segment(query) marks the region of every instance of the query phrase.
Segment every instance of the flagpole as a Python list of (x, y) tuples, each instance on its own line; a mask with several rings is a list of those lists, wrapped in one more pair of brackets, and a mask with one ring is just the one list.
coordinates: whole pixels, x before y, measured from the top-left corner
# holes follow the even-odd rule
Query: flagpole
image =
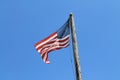
[(72, 40), (73, 51), (74, 55), (73, 53), (74, 57), (74, 61), (75, 67), (76, 76), (76, 80), (82, 80), (81, 72), (80, 67), (80, 63), (79, 59), (78, 50), (77, 42), (75, 29), (74, 18), (72, 13), (70, 13), (70, 20), (69, 20), (71, 27), (70, 25), (71, 28)]

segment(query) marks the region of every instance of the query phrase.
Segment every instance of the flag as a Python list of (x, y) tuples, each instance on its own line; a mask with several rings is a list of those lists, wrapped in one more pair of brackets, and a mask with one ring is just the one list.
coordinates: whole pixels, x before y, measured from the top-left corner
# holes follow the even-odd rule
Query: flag
[(58, 50), (62, 48), (64, 48), (68, 46), (69, 44), (70, 34), (69, 19), (68, 19), (66, 23), (59, 29), (55, 32), (51, 34), (51, 35), (44, 39), (39, 42), (38, 42), (34, 45), (36, 49), (40, 54), (42, 58), (45, 63), (49, 64), (50, 62), (48, 59), (48, 53), (52, 52), (50, 51)]

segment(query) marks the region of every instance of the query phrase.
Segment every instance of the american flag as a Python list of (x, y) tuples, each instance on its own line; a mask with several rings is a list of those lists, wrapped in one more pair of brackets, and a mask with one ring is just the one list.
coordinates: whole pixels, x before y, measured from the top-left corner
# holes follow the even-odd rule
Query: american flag
[(42, 40), (34, 45), (36, 49), (40, 54), (42, 58), (45, 63), (49, 64), (50, 62), (48, 59), (48, 53), (55, 50), (59, 50), (59, 49), (67, 47), (69, 45), (70, 33), (69, 22), (69, 18), (66, 23), (59, 29), (57, 29), (59, 30), (55, 32), (46, 38)]

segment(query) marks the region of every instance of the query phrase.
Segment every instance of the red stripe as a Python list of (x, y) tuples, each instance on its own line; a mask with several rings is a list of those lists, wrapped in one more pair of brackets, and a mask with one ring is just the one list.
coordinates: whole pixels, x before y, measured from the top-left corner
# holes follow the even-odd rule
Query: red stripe
[[(52, 47), (56, 47), (54, 46), (47, 46), (46, 48), (48, 48), (47, 51), (48, 49), (47, 53), (49, 53), (49, 51), (52, 52), (49, 50), (54, 50), (58, 49), (59, 48), (60, 49), (63, 48), (64, 48), (64, 46), (70, 41), (66, 42), (65, 44), (59, 44), (60, 47), (60, 48), (58, 46), (58, 48), (55, 48), (51, 49)], [(45, 48), (43, 48), (40, 52), (41, 54), (45, 54), (46, 52), (43, 53), (43, 51)], [(53, 43), (53, 45), (54, 45), (54, 44)]]
[(53, 52), (51, 51), (62, 49), (60, 48), (55, 48), (50, 50), (49, 49), (48, 53)]
[(64, 39), (63, 40), (59, 39), (59, 42), (63, 42), (69, 39), (69, 37), (68, 37)]
[[(48, 44), (50, 44), (56, 41), (51, 41), (47, 42), (48, 43), (41, 45), (43, 46), (39, 46), (36, 50), (38, 50), (44, 46)], [(57, 36), (54, 38), (53, 39), (57, 38)]]
[[(62, 48), (64, 48), (70, 45), (69, 44), (68, 45), (66, 45), (68, 42), (63, 45), (59, 45), (64, 47), (58, 47), (58, 48), (48, 49), (49, 50), (42, 55), (42, 59), (44, 59), (45, 55), (47, 55), (45, 59), (45, 63), (46, 63), (46, 61), (50, 61), (48, 60), (48, 53), (49, 53), (55, 50), (58, 50)], [(65, 45), (66, 45), (66, 46)]]
[[(42, 59), (45, 59), (45, 63), (50, 60), (48, 60), (48, 53), (52, 52), (52, 51), (61, 49), (61, 48), (64, 48), (67, 47), (69, 44), (68, 43), (69, 42), (69, 36), (64, 39), (62, 38), (64, 40), (58, 39), (58, 36), (57, 36), (46, 43), (37, 48), (37, 50), (41, 49), (40, 54), (42, 56)], [(57, 34), (56, 32), (52, 34), (43, 40), (35, 44), (36, 47), (38, 45), (47, 40), (53, 36)], [(50, 46), (47, 46), (45, 47), (45, 45), (50, 45)], [(60, 44), (60, 43), (64, 43), (64, 44)], [(50, 45), (51, 43), (52, 45)], [(68, 44), (67, 46), (66, 44)], [(59, 45), (59, 47), (57, 47)], [(41, 48), (43, 48), (42, 50)], [(48, 48), (47, 50), (46, 48)], [(45, 58), (46, 55), (46, 58)], [(66, 41), (68, 41), (66, 42)], [(55, 39), (55, 40), (54, 39)], [(64, 42), (65, 42), (65, 43)], [(46, 50), (45, 50), (46, 49)], [(45, 51), (44, 51), (45, 50)], [(44, 52), (43, 52), (44, 51)], [(42, 54), (42, 55), (41, 54)]]
[(47, 58), (46, 56), (45, 62), (48, 61), (48, 52), (47, 54)]
[[(45, 45), (49, 45), (49, 44), (45, 44), (44, 46), (41, 46), (40, 48), (37, 48), (37, 50), (41, 49), (40, 53), (42, 53), (42, 52), (45, 48), (49, 48), (52, 47), (52, 45), (54, 46), (54, 45), (57, 45), (54, 43), (52, 45), (44, 47)], [(55, 41), (58, 42), (59, 45), (62, 46), (66, 45), (70, 41), (67, 41), (66, 43), (63, 44), (59, 44), (60, 42), (59, 41)], [(42, 49), (41, 49), (42, 48)]]
[[(41, 55), (43, 53), (45, 52), (43, 52), (45, 49), (48, 50), (53, 47), (56, 47), (57, 45), (57, 44), (53, 44), (53, 45), (48, 46), (40, 50)], [(64, 47), (69, 41), (63, 44), (59, 44), (58, 42), (58, 44), (61, 48), (62, 45)], [(47, 48), (49, 49), (46, 49)]]
[(56, 34), (58, 33), (56, 32), (55, 32), (46, 38), (35, 44), (34, 46), (36, 46), (40, 44), (50, 38)]
[(42, 56), (42, 60), (44, 58), (45, 54), (45, 52)]
[(52, 52), (50, 51), (58, 50), (62, 48), (64, 48), (70, 45), (68, 43), (68, 45), (64, 47), (56, 48), (49, 50), (48, 53)]
[[(55, 42), (63, 42), (69, 39), (69, 37), (66, 38), (62, 40), (58, 39), (60, 40), (56, 41), (58, 40), (54, 41), (50, 41), (47, 43), (37, 48), (37, 50), (38, 50), (46, 45), (51, 44)], [(56, 38), (57, 38), (57, 37), (56, 36)]]
[(48, 59), (48, 52), (47, 52), (42, 55), (42, 59), (44, 59), (45, 55), (47, 55), (45, 59), (45, 63), (46, 63), (46, 61), (50, 61)]
[(47, 43), (50, 44), (56, 41), (59, 42), (63, 42), (69, 39), (69, 36), (64, 39), (59, 39), (58, 36), (56, 38), (59, 40), (53, 40)]

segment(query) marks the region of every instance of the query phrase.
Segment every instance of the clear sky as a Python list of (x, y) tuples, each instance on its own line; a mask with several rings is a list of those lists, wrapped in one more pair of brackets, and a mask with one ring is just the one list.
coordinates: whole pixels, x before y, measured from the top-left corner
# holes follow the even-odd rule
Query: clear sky
[(56, 51), (51, 52), (48, 59), (52, 62), (48, 65), (42, 61), (41, 57), (34, 47), (34, 44), (40, 40), (44, 39), (46, 37), (50, 34), (57, 30), (65, 23), (69, 16), (69, 12), (73, 12), (75, 20), (76, 29), (78, 44), (80, 61), (82, 73), (82, 80), (120, 80), (120, 0), (0, 0), (0, 80), (75, 80), (75, 77), (73, 61), (72, 45), (66, 48)]

